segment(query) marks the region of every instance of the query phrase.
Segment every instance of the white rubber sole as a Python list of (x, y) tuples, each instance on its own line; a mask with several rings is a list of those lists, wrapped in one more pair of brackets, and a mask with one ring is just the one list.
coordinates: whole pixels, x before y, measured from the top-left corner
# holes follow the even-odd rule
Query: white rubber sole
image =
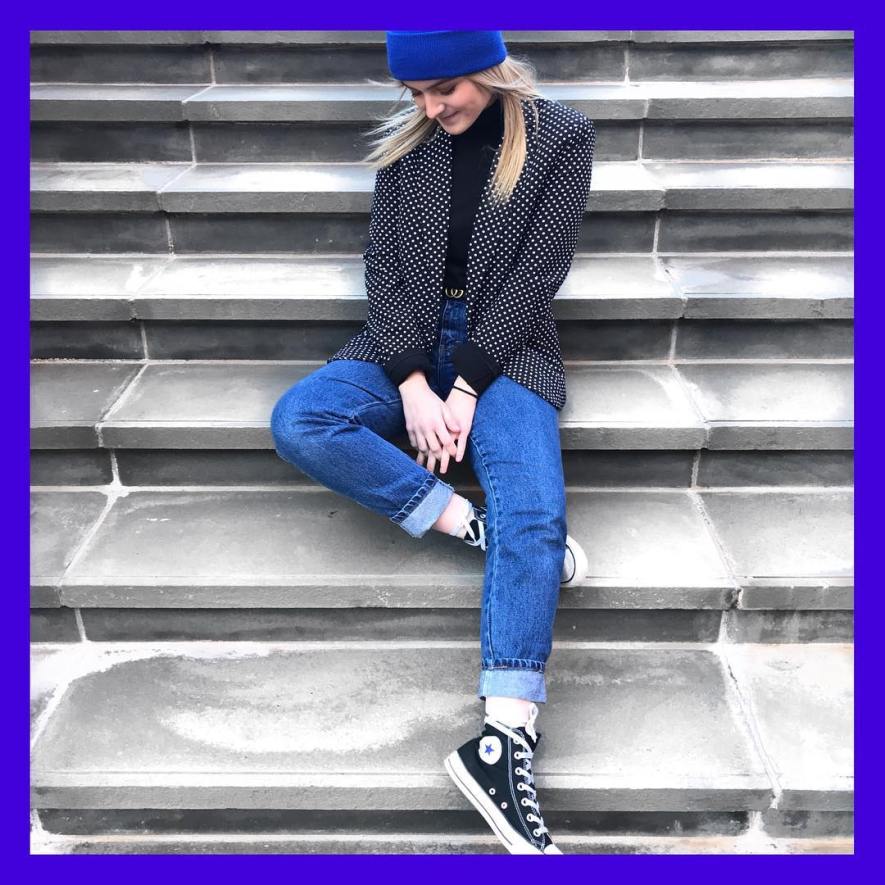
[[(512, 827), (493, 802), (481, 792), (476, 790), (476, 783), (465, 767), (457, 751), (453, 751), (444, 759), (444, 766), (454, 783), (486, 821), (495, 835), (511, 854), (542, 854), (546, 853), (529, 843)], [(548, 853), (563, 853), (557, 849)]]
[(560, 584), (561, 587), (568, 587), (578, 583), (585, 578), (589, 569), (589, 563), (586, 555), (583, 549), (571, 536), (567, 536), (566, 544), (573, 552), (575, 559), (575, 572), (571, 579), (567, 581), (561, 579)]

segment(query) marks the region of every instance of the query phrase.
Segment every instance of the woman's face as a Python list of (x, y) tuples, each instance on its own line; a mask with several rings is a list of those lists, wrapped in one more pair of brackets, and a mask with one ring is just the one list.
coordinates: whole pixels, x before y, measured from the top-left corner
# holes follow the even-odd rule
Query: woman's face
[(481, 113), (494, 99), (492, 91), (477, 85), (465, 77), (453, 77), (444, 79), (399, 81), (408, 87), (417, 106), (422, 109), (428, 118), (437, 120), (442, 127), (451, 134), (459, 134), (467, 130)]

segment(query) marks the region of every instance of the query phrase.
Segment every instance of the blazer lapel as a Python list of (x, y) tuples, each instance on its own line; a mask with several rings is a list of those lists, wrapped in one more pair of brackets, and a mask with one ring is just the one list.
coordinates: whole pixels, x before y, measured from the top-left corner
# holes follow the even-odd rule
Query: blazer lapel
[[(422, 173), (427, 196), (426, 213), (422, 221), (427, 260), (440, 290), (444, 281), (451, 199), (452, 171), (452, 136), (440, 127), (428, 144), (424, 156)], [(468, 249), (468, 260), (466, 285), (468, 293), (474, 294), (478, 292), (489, 269), (488, 264), (479, 264), (479, 250), (473, 247), (477, 238), (484, 238), (490, 245), (489, 254), (498, 254), (497, 245), (503, 235), (510, 207), (495, 206), (491, 200), (491, 185), (500, 157), (501, 150), (499, 145), (495, 152), (488, 177), (481, 195)], [(523, 99), (521, 103), (527, 135), (527, 148), (526, 165), (532, 162), (534, 140), (528, 137), (533, 121), (529, 100)]]

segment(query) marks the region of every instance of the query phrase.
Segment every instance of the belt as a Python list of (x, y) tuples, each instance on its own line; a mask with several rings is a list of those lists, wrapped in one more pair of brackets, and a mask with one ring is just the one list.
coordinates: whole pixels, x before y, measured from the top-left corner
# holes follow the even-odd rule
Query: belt
[(465, 295), (465, 290), (460, 288), (448, 287), (444, 287), (443, 290), (446, 297), (457, 299), (462, 299)]

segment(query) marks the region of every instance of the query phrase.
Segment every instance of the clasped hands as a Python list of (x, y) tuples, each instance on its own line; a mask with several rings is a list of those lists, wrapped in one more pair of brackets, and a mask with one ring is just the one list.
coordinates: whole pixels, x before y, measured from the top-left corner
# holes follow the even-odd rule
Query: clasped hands
[(475, 411), (477, 399), (468, 393), (458, 390), (457, 386), (474, 390), (460, 375), (445, 401), (441, 399), (430, 387), (423, 372), (415, 372), (399, 386), (403, 404), (406, 428), (411, 445), (418, 450), (417, 463), (425, 466), (432, 473), (439, 462), (441, 475), (446, 472), (451, 457), (459, 463), (463, 458)]

